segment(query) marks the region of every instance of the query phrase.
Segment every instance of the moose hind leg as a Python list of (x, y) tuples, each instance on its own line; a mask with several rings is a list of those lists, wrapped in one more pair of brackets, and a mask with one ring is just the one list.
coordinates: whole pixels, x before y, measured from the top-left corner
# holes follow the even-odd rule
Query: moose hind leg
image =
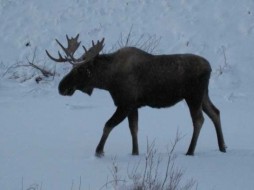
[(138, 110), (136, 109), (131, 112), (130, 113), (128, 116), (129, 126), (132, 138), (132, 155), (139, 155), (138, 140)]
[(196, 146), (197, 142), (200, 132), (201, 129), (204, 121), (204, 118), (201, 110), (199, 110), (191, 113), (193, 124), (193, 133), (190, 145), (186, 155), (194, 155), (194, 153)]
[(223, 134), (221, 126), (220, 115), (220, 111), (214, 106), (209, 97), (208, 94), (206, 94), (203, 101), (202, 108), (204, 112), (205, 112), (212, 121), (215, 127), (218, 141), (219, 148), (221, 152), (226, 152), (226, 146), (224, 140)]
[[(197, 143), (200, 131), (204, 122), (204, 119), (202, 111), (202, 107), (203, 93), (195, 93), (195, 94), (185, 99), (190, 111), (190, 113), (193, 125), (193, 132), (189, 148), (186, 154), (187, 155), (194, 155), (194, 153)], [(197, 96), (198, 95), (200, 96)]]
[(127, 116), (129, 111), (127, 111), (129, 110), (124, 108), (118, 107), (117, 109), (111, 118), (106, 122), (103, 132), (102, 136), (98, 145), (96, 149), (96, 156), (100, 157), (104, 155), (104, 146), (109, 135), (113, 128), (123, 121)]

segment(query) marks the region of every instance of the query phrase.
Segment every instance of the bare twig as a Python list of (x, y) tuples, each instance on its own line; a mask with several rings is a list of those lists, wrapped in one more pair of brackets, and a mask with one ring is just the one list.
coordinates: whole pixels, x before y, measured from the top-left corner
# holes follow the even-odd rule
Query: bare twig
[(225, 46), (222, 46), (223, 53), (224, 59), (224, 65), (227, 66), (228, 64), (226, 54), (225, 52), (226, 50)]
[[(133, 169), (132, 177), (128, 178), (134, 180), (133, 183), (134, 190), (161, 190), (171, 190), (182, 189), (189, 190), (193, 188), (196, 183), (194, 180), (191, 180), (183, 186), (181, 182), (183, 178), (184, 172), (182, 169), (176, 167), (175, 161), (176, 155), (174, 154), (175, 148), (178, 143), (183, 137), (178, 130), (176, 136), (174, 140), (171, 144), (171, 148), (168, 151), (168, 153), (164, 177), (160, 175), (162, 174), (161, 167), (161, 162), (162, 160), (160, 156), (157, 156), (157, 152), (154, 147), (156, 142), (154, 140), (151, 144), (147, 139), (147, 152), (145, 158), (145, 163), (144, 170), (141, 178), (137, 172), (137, 168)], [(136, 166), (139, 167), (139, 164)], [(130, 174), (127, 175), (130, 176)]]
[[(107, 188), (107, 186), (116, 182), (114, 179), (110, 181), (109, 181), (102, 186), (99, 190), (101, 190), (105, 188)], [(119, 182), (126, 183), (126, 180), (119, 180), (121, 179), (117, 180), (117, 184)]]
[(112, 183), (115, 189), (116, 189), (117, 185), (118, 187), (118, 182), (122, 181), (120, 179), (119, 172), (119, 168), (117, 164), (116, 157), (116, 155), (113, 159), (112, 157), (112, 163), (111, 174), (113, 178), (113, 183)]
[(218, 66), (220, 67), (216, 70), (217, 75), (220, 76), (227, 70), (231, 67), (230, 66), (227, 59), (226, 52), (226, 47), (224, 46), (220, 47), (222, 48), (223, 59), (224, 59), (223, 65)]
[(40, 71), (43, 76), (46, 77), (51, 77), (55, 76), (55, 72), (50, 72), (52, 71), (47, 70), (44, 68), (42, 68), (34, 63), (35, 61), (36, 56), (37, 48), (35, 48), (33, 54), (32, 61), (29, 60), (28, 57), (26, 57), (27, 61), (29, 64), (30, 65), (22, 65), (25, 66), (30, 66)]
[(22, 190), (23, 190), (24, 186), (24, 179), (22, 175)]
[[(7, 75), (8, 74), (10, 79), (18, 79), (20, 82), (24, 82), (31, 79), (35, 77), (35, 81), (38, 83), (46, 78), (52, 78), (52, 80), (53, 80), (56, 74), (55, 69), (53, 71), (49, 69), (45, 66), (46, 62), (45, 64), (44, 62), (44, 66), (39, 65), (37, 59), (36, 61), (37, 52), (37, 48), (35, 47), (33, 51), (32, 56), (30, 59), (28, 55), (24, 58), (27, 60), (23, 61), (18, 61), (14, 64), (8, 67), (2, 75), (3, 77)], [(28, 72), (25, 71), (27, 70), (18, 69), (22, 67), (27, 68), (28, 68)], [(29, 71), (29, 68), (33, 68), (31, 69)]]
[(82, 182), (81, 177), (80, 175), (79, 187), (79, 190), (81, 190), (81, 186)]
[(143, 34), (136, 39), (135, 40), (135, 36), (133, 32), (133, 24), (130, 28), (130, 29), (126, 36), (124, 36), (122, 32), (120, 35), (120, 37), (118, 41), (117, 40), (117, 45), (114, 45), (112, 49), (113, 50), (124, 47), (131, 46), (139, 48), (149, 53), (153, 53), (154, 51), (158, 46), (160, 42), (161, 38), (156, 36), (157, 35)]
[[(176, 155), (174, 154), (175, 148), (178, 143), (183, 137), (180, 133), (178, 128), (175, 139), (174, 140), (171, 144), (171, 149), (167, 152), (169, 152), (168, 155), (167, 164), (165, 172), (165, 176), (163, 181), (161, 189), (164, 189), (164, 187), (168, 180), (169, 175), (170, 177), (170, 185), (168, 186), (172, 187), (173, 185), (176, 186), (177, 186), (179, 182), (177, 182), (181, 179), (180, 177), (182, 174), (183, 173), (182, 170), (176, 169), (175, 166), (174, 160), (176, 159)], [(171, 188), (174, 189), (176, 188)]]
[(132, 33), (133, 25), (132, 25), (126, 37), (123, 36), (123, 33), (120, 34), (120, 37), (118, 41), (117, 40), (118, 48), (126, 47), (131, 45), (131, 38), (133, 35)]
[(73, 181), (72, 179), (71, 190), (73, 190), (74, 183), (74, 179)]
[(132, 180), (134, 184), (132, 185), (137, 186), (139, 185), (139, 181), (141, 180), (142, 175), (138, 173), (138, 170), (140, 166), (141, 160), (142, 159), (140, 159), (137, 164), (133, 167), (132, 166), (132, 170), (133, 171), (129, 172), (129, 167), (130, 169), (129, 162), (128, 165), (127, 170), (128, 178)]

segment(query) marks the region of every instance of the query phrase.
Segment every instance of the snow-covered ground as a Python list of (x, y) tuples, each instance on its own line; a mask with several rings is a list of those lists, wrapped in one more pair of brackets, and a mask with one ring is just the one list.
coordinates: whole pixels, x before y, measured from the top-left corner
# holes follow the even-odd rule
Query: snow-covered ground
[[(177, 156), (176, 164), (185, 171), (185, 177), (195, 179), (198, 183), (198, 189), (254, 189), (254, 147), (253, 128), (254, 91), (253, 87), (254, 77), (254, 0), (230, 1), (216, 0), (212, 1), (160, 0), (125, 0), (121, 1), (77, 0), (43, 0), (0, 0), (0, 155), (0, 190), (7, 190), (35, 188), (45, 190), (68, 189), (79, 189), (81, 180), (81, 189), (100, 189), (111, 177), (112, 158), (116, 157), (121, 177), (127, 180), (127, 167), (145, 157), (147, 140), (154, 141), (157, 153), (166, 157), (167, 149), (179, 129), (184, 138), (178, 143), (175, 152)], [(27, 64), (27, 59), (31, 60), (36, 47), (36, 63), (54, 69), (55, 63), (48, 59), (44, 50), (48, 49), (55, 56), (58, 48), (54, 40), (56, 38), (65, 43), (65, 34), (73, 36), (79, 33), (83, 45), (89, 48), (91, 41), (105, 38), (104, 52), (109, 52), (114, 48), (121, 37), (127, 35), (132, 27), (131, 36), (134, 44), (143, 34), (148, 39), (160, 40), (154, 52), (159, 54), (174, 53), (194, 53), (206, 57), (210, 62), (213, 69), (210, 85), (210, 97), (221, 112), (222, 125), (228, 149), (225, 154), (218, 151), (215, 129), (207, 117), (202, 129), (194, 157), (185, 156), (192, 133), (191, 121), (186, 103), (182, 102), (169, 109), (156, 109), (144, 108), (140, 109), (139, 132), (140, 157), (131, 156), (131, 139), (126, 120), (120, 125), (110, 135), (105, 148), (105, 157), (99, 159), (94, 156), (94, 151), (102, 132), (103, 125), (115, 110), (114, 106), (108, 92), (96, 90), (91, 98), (77, 91), (73, 97), (63, 97), (58, 94), (57, 87), (59, 81), (70, 67), (59, 64), (56, 67), (57, 76), (52, 80), (36, 83), (33, 69), (26, 67), (12, 68), (16, 64)]]

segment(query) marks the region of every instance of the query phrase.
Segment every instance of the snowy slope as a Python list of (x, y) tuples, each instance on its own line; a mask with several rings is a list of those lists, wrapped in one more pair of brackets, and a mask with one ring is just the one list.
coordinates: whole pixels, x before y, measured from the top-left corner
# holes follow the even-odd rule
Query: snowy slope
[[(253, 87), (254, 73), (254, 4), (254, 0), (232, 1), (216, 0), (212, 1), (160, 0), (156, 1), (146, 0), (101, 1), (97, 0), (57, 0), (53, 1), (25, 0), (0, 0), (0, 122), (0, 190), (27, 189), (34, 186), (43, 189), (79, 189), (80, 178), (82, 183), (82, 189), (100, 189), (111, 176), (110, 169), (113, 157), (117, 157), (121, 174), (124, 178), (129, 163), (135, 163), (144, 157), (146, 149), (146, 139), (155, 140), (159, 155), (165, 155), (170, 144), (178, 128), (184, 136), (176, 148), (177, 164), (186, 171), (186, 178), (193, 178), (197, 180), (199, 189), (252, 189), (254, 185), (253, 163), (254, 153), (253, 126), (254, 92)], [(7, 69), (18, 63), (24, 64), (31, 58), (36, 47), (36, 63), (54, 68), (55, 64), (46, 57), (44, 49), (48, 49), (52, 54), (56, 55), (58, 48), (54, 40), (56, 38), (65, 43), (65, 34), (73, 36), (79, 33), (83, 45), (89, 47), (92, 40), (96, 40), (106, 37), (104, 51), (109, 52), (115, 48), (121, 36), (126, 36), (132, 27), (132, 43), (142, 36), (160, 39), (159, 43), (154, 52), (159, 54), (174, 53), (194, 53), (206, 57), (210, 62), (213, 69), (213, 73), (210, 84), (210, 90), (211, 98), (221, 111), (222, 125), (228, 149), (227, 153), (223, 154), (218, 151), (215, 132), (211, 121), (207, 118), (199, 138), (195, 157), (186, 157), (184, 154), (187, 149), (192, 132), (191, 122), (187, 107), (183, 101), (171, 109), (158, 110), (147, 108), (140, 109), (140, 125), (139, 139), (141, 155), (137, 158), (130, 156), (131, 146), (131, 140), (126, 121), (113, 131), (105, 147), (106, 155), (103, 159), (94, 158), (94, 151), (100, 137), (104, 123), (111, 115), (115, 108), (108, 93), (103, 91), (96, 91), (91, 98), (78, 92), (71, 98), (58, 96), (57, 85), (64, 73), (68, 72), (69, 66), (57, 65), (56, 70), (58, 74), (53, 81), (48, 81), (36, 84), (34, 78), (22, 83), (20, 78), (30, 77), (34, 71), (30, 68), (20, 67), (15, 75), (21, 77), (14, 79), (13, 69)]]

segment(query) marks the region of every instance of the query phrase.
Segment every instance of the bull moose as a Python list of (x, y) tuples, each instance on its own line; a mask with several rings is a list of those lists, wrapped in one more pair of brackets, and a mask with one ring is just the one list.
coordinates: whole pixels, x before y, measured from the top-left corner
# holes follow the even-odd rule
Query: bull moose
[(92, 42), (92, 47), (87, 50), (83, 45), (84, 51), (81, 57), (75, 59), (74, 54), (79, 47), (81, 42), (78, 42), (79, 33), (75, 38), (69, 38), (66, 34), (68, 46), (65, 48), (56, 38), (56, 41), (60, 46), (65, 54), (63, 57), (58, 51), (59, 58), (53, 58), (46, 49), (46, 52), (49, 58), (56, 62), (70, 62), (73, 66), (72, 70), (60, 81), (59, 88), (59, 94), (66, 96), (70, 96), (74, 94), (75, 90), (79, 90), (91, 96), (94, 88), (107, 90), (111, 95), (115, 105), (117, 107), (115, 112), (105, 125), (102, 136), (96, 149), (96, 155), (100, 157), (104, 155), (104, 145), (112, 129), (120, 123), (127, 117), (132, 138), (132, 155), (139, 155), (138, 140), (138, 108), (145, 106), (149, 106), (153, 108), (163, 108), (172, 106), (181, 100), (185, 100), (188, 106), (194, 127), (191, 141), (186, 155), (194, 155), (195, 148), (204, 119), (202, 111), (204, 111), (212, 121), (215, 127), (216, 131), (219, 149), (222, 152), (226, 152), (226, 148), (223, 136), (220, 119), (220, 112), (213, 104), (210, 99), (208, 93), (208, 88), (211, 69), (209, 62), (205, 58), (192, 54), (153, 55), (135, 47), (124, 47), (113, 53), (105, 54), (100, 54), (104, 46), (104, 38), (96, 43)]

